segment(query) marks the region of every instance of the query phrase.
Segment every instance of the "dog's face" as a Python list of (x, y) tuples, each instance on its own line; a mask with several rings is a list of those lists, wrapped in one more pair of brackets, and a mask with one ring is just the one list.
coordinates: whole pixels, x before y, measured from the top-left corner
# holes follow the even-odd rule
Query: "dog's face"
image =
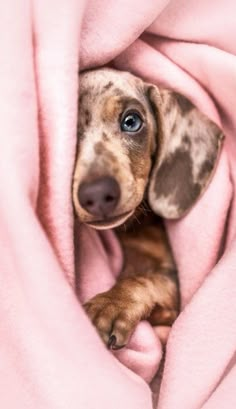
[(132, 215), (142, 201), (147, 187), (149, 204), (156, 213), (167, 218), (178, 218), (191, 208), (208, 184), (217, 159), (222, 137), (221, 131), (182, 96), (169, 91), (161, 90), (128, 73), (106, 68), (83, 73), (80, 77), (80, 89), (78, 135), (78, 147), (73, 182), (73, 199), (75, 210), (81, 222), (85, 223), (97, 229), (113, 228), (121, 224)]
[(144, 83), (139, 79), (127, 73), (121, 73), (107, 69), (88, 72), (80, 76), (80, 91), (78, 137), (79, 149), (75, 169), (73, 188), (73, 198), (76, 211), (81, 221), (98, 229), (114, 227), (124, 222), (135, 210), (142, 200), (148, 180), (152, 162), (151, 157), (155, 153), (157, 144), (157, 124), (147, 94), (147, 90)]

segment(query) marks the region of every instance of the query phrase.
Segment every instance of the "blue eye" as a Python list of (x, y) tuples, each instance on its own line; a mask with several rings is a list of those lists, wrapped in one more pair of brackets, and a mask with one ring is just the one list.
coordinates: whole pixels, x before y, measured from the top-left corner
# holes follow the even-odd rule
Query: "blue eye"
[(143, 121), (139, 114), (135, 112), (130, 112), (122, 118), (120, 125), (122, 131), (125, 132), (138, 132), (141, 128), (143, 124)]

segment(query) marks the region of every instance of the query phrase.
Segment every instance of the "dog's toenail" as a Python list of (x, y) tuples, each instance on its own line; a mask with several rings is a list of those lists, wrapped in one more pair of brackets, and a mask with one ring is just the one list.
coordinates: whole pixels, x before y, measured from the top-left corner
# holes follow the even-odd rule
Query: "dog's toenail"
[(108, 348), (111, 349), (116, 349), (115, 347), (116, 343), (117, 339), (116, 341), (116, 337), (115, 335), (111, 335), (108, 342)]

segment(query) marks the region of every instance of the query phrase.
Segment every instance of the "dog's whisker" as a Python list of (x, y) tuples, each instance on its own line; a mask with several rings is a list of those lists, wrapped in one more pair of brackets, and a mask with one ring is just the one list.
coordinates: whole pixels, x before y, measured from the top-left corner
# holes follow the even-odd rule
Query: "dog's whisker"
[(151, 210), (146, 207), (145, 206), (142, 202), (138, 207), (137, 209), (138, 215), (140, 212), (142, 216), (143, 215), (146, 216), (147, 214), (147, 213), (151, 212), (149, 211)]
[(147, 212), (148, 209), (146, 208), (144, 207), (146, 206), (140, 205), (140, 209), (144, 212)]
[(152, 212), (148, 204), (144, 199), (143, 202), (141, 204), (142, 208), (147, 212)]
[(128, 231), (127, 230), (127, 224), (125, 222), (121, 227), (123, 228), (124, 232)]
[(141, 223), (137, 216), (134, 214), (134, 216), (135, 220), (139, 223), (137, 224), (141, 224)]
[(146, 214), (145, 210), (141, 208), (138, 208), (139, 212), (140, 213), (142, 213), (140, 214), (145, 216)]
[(141, 204), (137, 207), (137, 211), (138, 210), (144, 211), (145, 209), (145, 207)]

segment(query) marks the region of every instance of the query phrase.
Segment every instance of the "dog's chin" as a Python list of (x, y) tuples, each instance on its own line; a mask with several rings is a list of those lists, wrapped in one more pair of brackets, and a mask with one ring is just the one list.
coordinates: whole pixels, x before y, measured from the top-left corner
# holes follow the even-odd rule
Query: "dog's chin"
[(112, 229), (121, 225), (129, 218), (131, 217), (134, 212), (134, 210), (131, 210), (120, 215), (105, 219), (101, 220), (96, 220), (89, 222), (87, 221), (85, 224), (97, 230), (103, 230)]

